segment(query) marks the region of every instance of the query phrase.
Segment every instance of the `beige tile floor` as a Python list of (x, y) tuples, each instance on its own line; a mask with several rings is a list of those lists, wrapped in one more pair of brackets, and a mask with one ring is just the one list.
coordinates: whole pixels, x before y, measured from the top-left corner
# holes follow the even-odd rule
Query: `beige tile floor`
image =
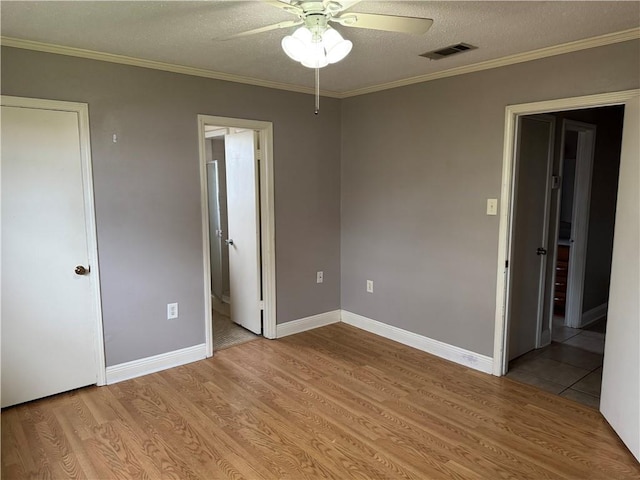
[(529, 384), (595, 408), (599, 407), (606, 319), (585, 329), (575, 329), (564, 326), (562, 317), (555, 317), (551, 345), (528, 353), (510, 362), (507, 376), (512, 379)]

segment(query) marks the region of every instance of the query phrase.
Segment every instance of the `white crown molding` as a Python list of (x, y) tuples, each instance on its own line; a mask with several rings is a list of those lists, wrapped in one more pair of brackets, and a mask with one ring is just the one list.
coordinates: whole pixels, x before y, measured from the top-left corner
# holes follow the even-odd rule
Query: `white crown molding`
[(419, 83), (501, 67), (549, 57), (578, 51), (627, 41), (640, 39), (640, 27), (576, 41), (503, 57), (496, 59), (450, 69), (391, 82), (349, 91), (341, 94), (338, 98), (347, 98)]
[[(597, 47), (633, 40), (640, 39), (640, 27), (584, 39), (482, 62), (404, 79), (345, 92), (321, 91), (322, 96), (342, 99), (419, 83), (501, 67)], [(165, 71), (220, 80), (314, 95), (314, 88), (305, 87), (202, 69), (120, 55), (9, 37), (0, 36), (0, 44), (4, 46), (97, 60)]]
[[(185, 66), (121, 55), (39, 42), (10, 37), (0, 36), (0, 44), (4, 46), (83, 58), (109, 62), (189, 75), (263, 87), (289, 91), (299, 93), (314, 94), (315, 90), (310, 87), (303, 87), (295, 85), (264, 80), (192, 67)], [(321, 95), (326, 97), (339, 98), (340, 93), (322, 90)]]

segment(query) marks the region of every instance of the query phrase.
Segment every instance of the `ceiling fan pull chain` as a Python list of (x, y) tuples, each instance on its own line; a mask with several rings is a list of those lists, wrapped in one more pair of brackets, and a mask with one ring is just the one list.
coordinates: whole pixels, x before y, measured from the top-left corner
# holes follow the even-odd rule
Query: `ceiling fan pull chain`
[(319, 112), (320, 91), (319, 88), (319, 73), (320, 69), (319, 68), (315, 68), (315, 112), (316, 116)]

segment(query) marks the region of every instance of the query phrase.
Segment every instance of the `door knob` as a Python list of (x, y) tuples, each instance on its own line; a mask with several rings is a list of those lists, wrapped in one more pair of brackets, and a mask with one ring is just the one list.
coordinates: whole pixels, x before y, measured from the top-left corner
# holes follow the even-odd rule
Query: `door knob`
[(225, 243), (230, 246), (234, 245), (234, 243), (232, 239), (227, 239), (226, 238)]
[(537, 255), (545, 255), (547, 254), (547, 250), (541, 247), (539, 247), (536, 252)]
[(90, 267), (85, 267), (81, 265), (79, 265), (75, 267), (75, 273), (78, 275), (85, 275), (90, 272)]

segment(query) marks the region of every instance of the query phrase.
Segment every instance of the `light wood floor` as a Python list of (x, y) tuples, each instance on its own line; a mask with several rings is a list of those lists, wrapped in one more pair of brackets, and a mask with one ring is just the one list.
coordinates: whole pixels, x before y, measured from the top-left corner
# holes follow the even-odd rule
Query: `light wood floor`
[(339, 323), (276, 341), (261, 339), (218, 352), (214, 358), (107, 387), (84, 389), (2, 411), (2, 478), (177, 479), (301, 479), (305, 478), (418, 479), (616, 479), (640, 479), (640, 468), (597, 411), (526, 385), (476, 372)]

